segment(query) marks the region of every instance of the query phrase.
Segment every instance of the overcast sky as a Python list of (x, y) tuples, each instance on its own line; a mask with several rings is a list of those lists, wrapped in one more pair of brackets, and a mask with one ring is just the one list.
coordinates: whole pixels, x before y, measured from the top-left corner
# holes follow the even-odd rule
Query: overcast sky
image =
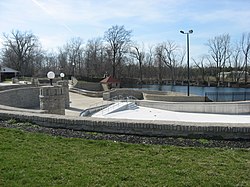
[(90, 39), (97, 37), (102, 37), (105, 31), (113, 25), (124, 25), (127, 30), (132, 30), (132, 39), (139, 43), (143, 42), (144, 45), (153, 44), (169, 40), (174, 41), (182, 47), (185, 47), (186, 41), (185, 35), (180, 34), (180, 30), (187, 31), (191, 29), (195, 31), (190, 37), (190, 49), (191, 55), (196, 56), (208, 53), (207, 48), (204, 44), (210, 39), (221, 34), (229, 33), (231, 36), (231, 41), (239, 40), (243, 32), (250, 32), (250, 0), (0, 0), (0, 32), (2, 41), (2, 33), (10, 33), (13, 29), (17, 29), (21, 31), (30, 31), (37, 36), (45, 49), (56, 49), (61, 46), (74, 37), (81, 37), (85, 43)]

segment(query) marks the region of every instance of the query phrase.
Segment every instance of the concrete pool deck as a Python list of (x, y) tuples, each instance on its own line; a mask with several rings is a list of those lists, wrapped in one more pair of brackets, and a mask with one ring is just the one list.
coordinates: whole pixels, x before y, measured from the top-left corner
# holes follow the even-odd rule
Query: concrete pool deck
[(250, 123), (250, 115), (234, 115), (216, 114), (196, 113), (178, 112), (163, 110), (144, 107), (139, 106), (137, 109), (129, 110), (130, 109), (117, 112), (107, 114), (107, 115), (93, 116), (96, 117), (102, 118), (119, 119), (124, 119), (141, 120), (162, 121), (166, 121), (187, 122), (191, 122), (212, 123)]
[[(240, 123), (238, 124), (250, 123), (250, 115), (236, 115), (216, 114), (198, 113), (178, 112), (163, 110), (144, 107), (141, 106), (136, 109), (130, 110), (126, 110), (108, 114), (104, 116), (94, 116), (99, 118), (122, 119), (139, 120), (162, 121), (170, 121), (185, 122), (218, 123)], [(71, 100), (70, 108), (65, 110), (66, 116), (78, 116), (82, 110), (98, 104), (105, 103), (102, 98), (89, 97), (82, 95), (70, 92), (70, 102)]]

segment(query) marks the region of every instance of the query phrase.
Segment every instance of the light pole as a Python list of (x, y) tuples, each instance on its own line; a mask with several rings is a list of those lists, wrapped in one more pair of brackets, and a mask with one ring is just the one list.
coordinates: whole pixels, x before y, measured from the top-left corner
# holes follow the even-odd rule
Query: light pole
[(193, 32), (193, 30), (189, 30), (188, 32), (185, 32), (181, 30), (180, 33), (188, 35), (187, 36), (187, 63), (188, 73), (187, 71), (188, 75), (188, 81), (187, 96), (191, 95), (190, 94), (190, 75), (189, 60), (189, 34), (192, 34)]
[(74, 62), (72, 63), (73, 69), (73, 78), (75, 75), (75, 63)]

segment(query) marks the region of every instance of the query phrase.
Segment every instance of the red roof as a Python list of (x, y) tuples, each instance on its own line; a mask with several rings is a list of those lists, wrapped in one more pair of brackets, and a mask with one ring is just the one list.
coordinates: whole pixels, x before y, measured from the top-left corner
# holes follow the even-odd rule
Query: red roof
[(103, 83), (120, 83), (121, 81), (116, 79), (111, 76), (109, 76), (104, 79), (99, 82)]

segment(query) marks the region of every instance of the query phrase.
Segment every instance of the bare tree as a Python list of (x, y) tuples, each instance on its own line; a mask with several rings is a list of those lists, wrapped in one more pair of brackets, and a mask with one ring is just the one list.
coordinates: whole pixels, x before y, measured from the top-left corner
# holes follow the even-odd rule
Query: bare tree
[(197, 68), (199, 69), (202, 79), (203, 84), (205, 81), (205, 60), (208, 58), (204, 55), (202, 56), (197, 60), (196, 61), (193, 57), (192, 60)]
[(59, 48), (58, 50), (58, 54), (57, 58), (59, 65), (59, 67), (60, 71), (66, 74), (66, 76), (69, 76), (71, 74), (69, 65), (68, 64), (68, 55), (66, 51), (65, 52), (64, 48)]
[(83, 40), (81, 38), (77, 37), (78, 38), (73, 38), (68, 42), (67, 43), (65, 47), (65, 51), (67, 52), (68, 58), (68, 64), (70, 67), (71, 71), (71, 75), (80, 75), (81, 73), (82, 66), (83, 62)]
[[(230, 38), (229, 34), (225, 34), (223, 35), (217, 36), (212, 39), (209, 39), (207, 45), (209, 48), (209, 52), (212, 58), (216, 64), (216, 77), (217, 85), (219, 85), (221, 74), (226, 64), (226, 63), (230, 56), (229, 49), (230, 42)], [(224, 73), (222, 76), (224, 77)]]
[(244, 63), (245, 69), (244, 67), (245, 75), (245, 84), (247, 84), (248, 78), (248, 60), (250, 52), (250, 33), (244, 33), (242, 36), (241, 41), (241, 45), (242, 51), (244, 55)]
[(139, 73), (140, 83), (142, 83), (142, 67), (145, 56), (145, 51), (144, 53), (143, 44), (142, 47), (140, 47), (138, 46), (140, 45), (136, 44), (132, 46), (131, 53), (132, 57), (134, 58), (138, 61), (139, 67)]
[(243, 72), (244, 74), (244, 71), (240, 71), (244, 66), (242, 52), (241, 48), (241, 44), (237, 43), (236, 43), (232, 51), (232, 53), (230, 63), (231, 63), (230, 66), (233, 67), (232, 77), (232, 81), (234, 81), (238, 83), (239, 83), (240, 77), (241, 79)]
[(83, 41), (81, 38), (77, 37), (78, 38), (71, 38), (63, 47), (59, 48), (58, 60), (59, 62), (61, 71), (64, 71), (65, 74), (69, 76), (69, 75), (72, 76), (72, 75), (79, 76), (82, 74), (82, 70), (84, 65), (84, 61), (83, 54), (84, 50)]
[(30, 76), (33, 75), (36, 67), (35, 63), (39, 60), (40, 62), (42, 53), (41, 46), (36, 36), (30, 32), (22, 32), (18, 30), (13, 30), (10, 35), (4, 33), (3, 36), (4, 36), (4, 40), (2, 52), (2, 60), (4, 65), (11, 67), (21, 72), (22, 75)]
[(85, 48), (85, 56), (86, 66), (87, 76), (91, 75), (95, 75), (100, 76), (104, 74), (107, 70), (104, 63), (105, 56), (105, 52), (103, 44), (101, 38), (94, 38), (90, 40), (88, 40), (88, 41)]
[(107, 48), (108, 47), (112, 56), (112, 76), (115, 77), (116, 77), (116, 68), (119, 63), (121, 63), (122, 58), (123, 54), (127, 52), (128, 50), (128, 45), (130, 44), (131, 40), (131, 35), (132, 31), (128, 30), (125, 30), (124, 26), (120, 26), (116, 25), (114, 26), (113, 26), (106, 31), (104, 35), (104, 39), (108, 44)]
[(44, 58), (43, 63), (44, 75), (49, 71), (53, 71), (58, 74), (60, 73), (59, 70), (60, 72), (60, 67), (58, 63), (58, 57), (56, 53), (52, 51), (53, 52), (47, 52)]
[(172, 84), (174, 84), (176, 80), (176, 73), (178, 65), (182, 63), (184, 59), (185, 53), (181, 53), (181, 52), (178, 47), (176, 43), (172, 41), (168, 41), (164, 43), (163, 42), (163, 46), (164, 52), (162, 58), (162, 60), (165, 64), (170, 70), (170, 72)]
[(152, 46), (148, 46), (148, 50), (145, 54), (145, 63), (147, 72), (146, 70), (145, 72), (145, 76), (147, 76), (147, 78), (153, 78), (153, 68), (154, 54), (153, 55), (154, 51), (154, 47)]
[[(188, 75), (186, 74), (185, 73), (185, 69), (187, 72), (187, 68), (183, 68), (186, 66), (183, 66), (183, 64), (186, 54), (186, 50), (181, 48), (178, 51), (178, 58), (177, 62), (179, 63), (176, 63), (176, 79), (180, 79), (182, 80)], [(187, 64), (186, 65), (187, 67)]]
[(177, 50), (177, 46), (174, 42), (170, 41), (168, 41), (163, 44), (164, 50), (164, 56), (163, 54), (162, 59), (165, 64), (170, 70), (172, 84), (173, 86), (175, 79), (174, 81), (175, 77), (175, 70), (176, 56), (175, 51)]
[(158, 81), (161, 85), (162, 83), (162, 78), (163, 74), (162, 76), (163, 68), (163, 63), (164, 49), (164, 45), (162, 44), (158, 44), (155, 49), (155, 63), (158, 68), (158, 80), (160, 81)]

